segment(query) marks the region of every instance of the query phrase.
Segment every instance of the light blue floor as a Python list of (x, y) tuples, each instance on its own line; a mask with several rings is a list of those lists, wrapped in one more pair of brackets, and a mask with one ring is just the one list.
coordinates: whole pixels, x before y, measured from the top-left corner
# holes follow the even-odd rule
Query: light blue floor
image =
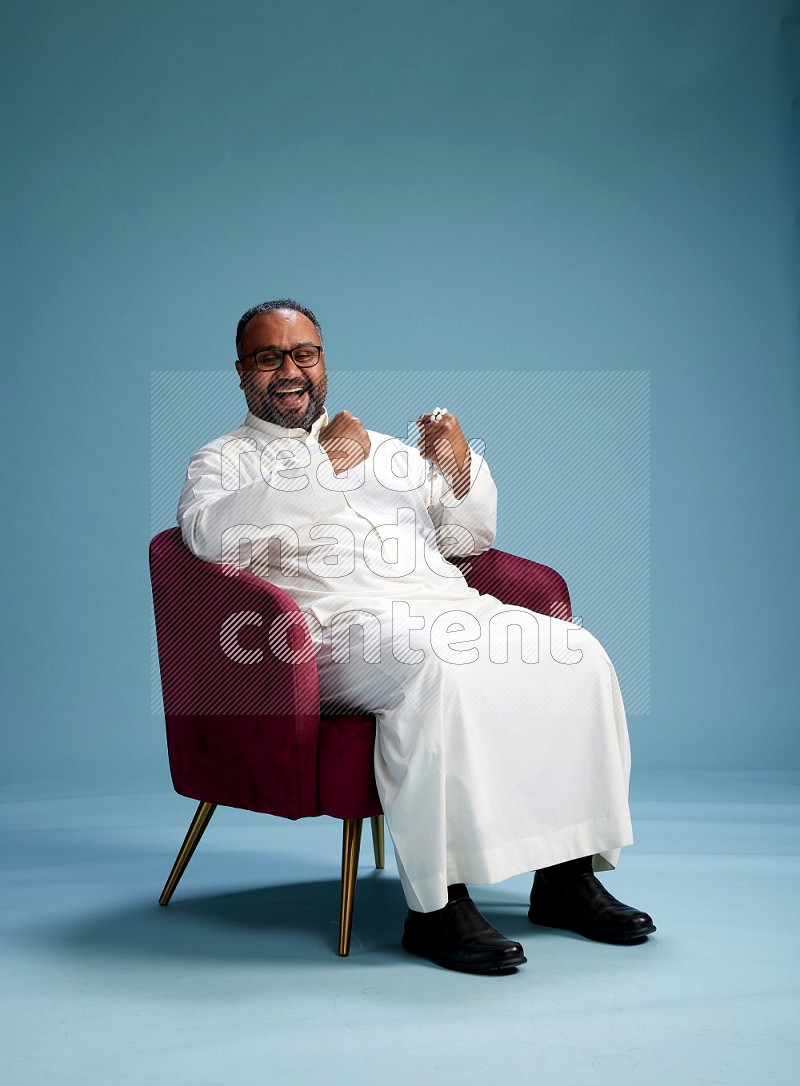
[(287, 1083), (533, 1083), (546, 1085), (631, 1082), (659, 1086), (798, 1082), (798, 837), (800, 773), (653, 774), (642, 771), (634, 778), (633, 807), (637, 843), (602, 880), (615, 895), (653, 913), (659, 932), (640, 947), (617, 948), (530, 926), (525, 916), (528, 877), (472, 891), (477, 903), (501, 930), (524, 943), (529, 963), (512, 977), (478, 978), (445, 971), (402, 953), (398, 942), (405, 906), (390, 858), (383, 874), (370, 871), (371, 843), (364, 837), (351, 958), (336, 957), (340, 825), (328, 819), (290, 823), (234, 810), (218, 810), (169, 908), (154, 904), (195, 807), (171, 793), (128, 795), (3, 794), (4, 858), (1, 1080), (10, 1085), (128, 1083), (204, 1086)]

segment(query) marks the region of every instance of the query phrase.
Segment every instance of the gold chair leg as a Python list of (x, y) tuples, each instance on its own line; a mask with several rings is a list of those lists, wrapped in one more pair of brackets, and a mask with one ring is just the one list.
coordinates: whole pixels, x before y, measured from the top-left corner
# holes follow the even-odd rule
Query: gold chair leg
[(363, 819), (352, 818), (343, 820), (343, 835), (340, 921), (338, 952), (340, 956), (348, 956), (350, 948), (354, 902)]
[(375, 865), (376, 869), (384, 869), (385, 865), (384, 817), (382, 814), (381, 816), (373, 816), (371, 819), (371, 825)]
[(159, 899), (159, 905), (166, 906), (170, 900), (216, 808), (216, 804), (201, 802), (199, 805), (171, 871), (163, 890)]

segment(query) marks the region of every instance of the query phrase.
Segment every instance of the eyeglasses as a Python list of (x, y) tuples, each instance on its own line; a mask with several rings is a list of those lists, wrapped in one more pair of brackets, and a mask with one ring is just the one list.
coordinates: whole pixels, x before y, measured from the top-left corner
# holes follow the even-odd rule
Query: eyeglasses
[(274, 371), (281, 367), (284, 358), (287, 354), (296, 365), (302, 368), (312, 367), (318, 363), (322, 347), (309, 344), (302, 344), (288, 350), (283, 350), (271, 347), (257, 350), (239, 360), (243, 363), (252, 363), (259, 371)]

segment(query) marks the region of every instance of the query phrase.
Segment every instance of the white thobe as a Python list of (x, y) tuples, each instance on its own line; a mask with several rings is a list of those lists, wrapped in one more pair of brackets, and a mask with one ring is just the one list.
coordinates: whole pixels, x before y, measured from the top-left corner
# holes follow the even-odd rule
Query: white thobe
[(621, 847), (632, 843), (628, 796), (630, 753), (625, 713), (614, 667), (596, 637), (570, 621), (508, 606), (471, 588), (448, 557), (482, 553), (495, 535), (496, 489), (485, 460), (472, 450), (468, 495), (456, 500), (450, 480), (437, 472), (431, 485), (426, 463), (416, 449), (390, 436), (367, 430), (372, 445), (365, 461), (337, 478), (317, 436), (328, 419), (324, 412), (309, 431), (281, 428), (248, 413), (243, 426), (201, 448), (191, 460), (177, 515), (185, 543), (201, 559), (249, 570), (287, 591), (304, 611), (315, 649), (324, 711), (366, 711), (376, 716), (375, 775), (409, 908), (427, 912), (445, 906), (449, 883), (489, 883), (579, 856), (592, 855), (597, 871), (615, 867)]

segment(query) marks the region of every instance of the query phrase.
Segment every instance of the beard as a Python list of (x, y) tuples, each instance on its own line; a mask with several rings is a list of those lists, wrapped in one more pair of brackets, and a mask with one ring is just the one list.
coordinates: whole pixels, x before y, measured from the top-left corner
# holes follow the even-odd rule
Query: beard
[(283, 387), (297, 385), (298, 381), (284, 382), (271, 386), (253, 397), (248, 396), (248, 407), (258, 418), (284, 428), (301, 428), (308, 431), (316, 420), (322, 413), (327, 390), (327, 377), (324, 373), (316, 385), (306, 381), (307, 402), (305, 408), (295, 409), (280, 408), (280, 397), (275, 395)]

